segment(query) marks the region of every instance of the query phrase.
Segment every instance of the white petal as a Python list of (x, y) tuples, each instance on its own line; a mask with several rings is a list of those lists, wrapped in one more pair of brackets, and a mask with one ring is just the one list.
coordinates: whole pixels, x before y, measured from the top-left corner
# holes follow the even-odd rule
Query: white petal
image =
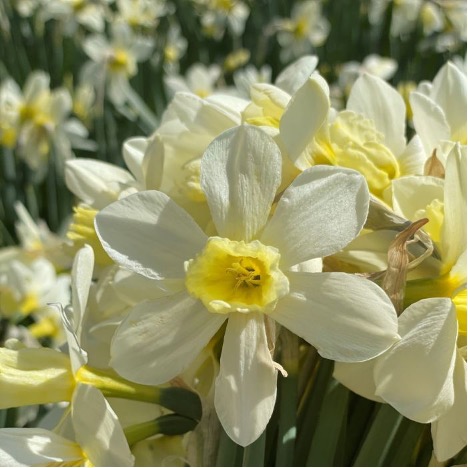
[(133, 309), (117, 330), (111, 345), (111, 366), (117, 370), (123, 376), (133, 381), (145, 384), (155, 385), (164, 383), (185, 370), (221, 326), (227, 315), (209, 313), (200, 301), (190, 297), (185, 291), (174, 295), (143, 303)]
[(353, 392), (373, 401), (383, 402), (385, 401), (375, 395), (374, 368), (376, 361), (382, 357), (381, 356), (367, 361), (353, 363), (335, 362), (333, 377)]
[(467, 103), (467, 76), (463, 73), (452, 63), (448, 62), (443, 66), (434, 79), (431, 91), (431, 98), (440, 106), (451, 129), (451, 134), (461, 137), (464, 133), (466, 139)]
[(250, 241), (264, 225), (268, 217), (276, 192), (281, 180), (281, 154), (273, 139), (260, 129), (253, 126), (242, 125), (233, 129), (228, 130), (214, 140), (208, 147), (202, 159), (201, 168), (201, 185), (206, 195), (213, 219), (220, 236), (235, 240), (241, 240)]
[(424, 172), (424, 165), (428, 157), (426, 153), (419, 135), (415, 135), (410, 141), (403, 152), (397, 156), (398, 165), (400, 170), (400, 176), (411, 175), (422, 175)]
[(278, 204), (274, 214), (266, 226), (261, 238), (263, 243), (280, 248), (282, 265), (289, 266), (314, 258), (323, 257), (336, 252), (345, 246), (358, 235), (367, 217), (369, 198), (368, 188), (364, 178), (356, 171), (328, 166), (316, 166), (303, 171), (285, 191)]
[(134, 176), (139, 182), (143, 182), (144, 178), (142, 166), (143, 162), (144, 155), (148, 145), (148, 139), (141, 137), (135, 137), (126, 140), (123, 144), (123, 157), (126, 164)]
[(436, 421), (432, 423), (431, 429), (435, 456), (440, 461), (444, 461), (456, 455), (461, 449), (467, 445), (467, 427), (466, 423), (467, 407), (466, 363), (459, 353), (457, 354), (454, 371), (454, 404), (447, 412)]
[(379, 230), (363, 233), (357, 237), (341, 251), (334, 255), (333, 258), (353, 266), (353, 271), (364, 272), (373, 272), (385, 270), (388, 264), (388, 247), (395, 237), (396, 233), (392, 230)]
[(373, 283), (363, 278), (343, 273), (290, 273), (288, 275), (290, 282), (290, 294), (281, 300), (270, 315), (281, 324), (316, 347), (321, 355), (328, 359), (346, 362), (355, 362), (364, 361), (378, 356), (390, 347), (399, 337), (397, 331), (397, 316), (392, 304), (383, 290)]
[(403, 152), (406, 144), (405, 135), (405, 125), (406, 108), (403, 99), (399, 93), (382, 79), (372, 75), (365, 73), (356, 81), (352, 88), (347, 104), (347, 109), (363, 115), (373, 121), (376, 127), (384, 136), (385, 145), (397, 156)]
[(414, 92), (410, 94), (410, 102), (413, 113), (413, 123), (417, 133), (421, 139), (427, 158), (437, 146), (440, 140), (450, 140), (450, 128), (442, 110), (436, 103), (426, 96), (418, 92)]
[(75, 331), (77, 331), (80, 337), (82, 322), (85, 311), (92, 279), (94, 264), (94, 250), (88, 245), (86, 245), (78, 251), (75, 257), (72, 269), (72, 280), (71, 301), (75, 319), (74, 323), (75, 327)]
[(399, 332), (402, 337), (379, 361), (376, 365), (374, 374), (377, 387), (376, 393), (406, 417), (421, 423), (433, 422), (443, 414), (452, 406), (454, 398), (453, 389), (453, 371), (455, 359), (457, 328), (455, 308), (449, 299), (441, 298), (432, 298), (420, 301), (407, 308), (399, 318)]
[(83, 42), (83, 49), (88, 56), (95, 62), (102, 62), (106, 56), (109, 50), (109, 45), (106, 38), (102, 35), (95, 34), (87, 37)]
[(13, 467), (20, 466), (67, 466), (67, 461), (72, 467), (74, 462), (78, 462), (83, 459), (83, 455), (79, 445), (59, 435), (47, 430), (38, 428), (8, 428), (0, 430), (0, 465)]
[(160, 136), (154, 135), (149, 141), (144, 155), (143, 162), (144, 184), (146, 189), (154, 189), (159, 190), (161, 186), (164, 164), (164, 145)]
[(133, 178), (129, 172), (121, 168), (105, 162), (91, 159), (74, 159), (66, 162), (65, 169), (65, 178), (67, 186), (78, 198), (97, 209), (103, 208), (117, 199), (121, 189), (134, 182)]
[(215, 386), (215, 408), (221, 423), (227, 434), (238, 444), (245, 447), (255, 441), (264, 431), (273, 411), (276, 397), (276, 389), (277, 371), (274, 366), (268, 347), (264, 321), (262, 314), (248, 314), (232, 313), (229, 317), (224, 339), (220, 363), (220, 371)]
[(239, 118), (236, 112), (229, 112), (224, 108), (216, 104), (202, 99), (191, 93), (177, 93), (173, 100), (172, 100), (168, 109), (175, 113), (182, 123), (196, 134), (197, 132), (206, 133), (208, 128), (213, 135), (217, 135), (221, 133), (225, 130), (239, 124)]
[(395, 212), (402, 215), (407, 219), (416, 221), (416, 213), (420, 210), (425, 210), (430, 203), (436, 199), (444, 201), (444, 181), (439, 178), (427, 176), (410, 176), (403, 177), (393, 180), (392, 185), (392, 205)]
[(94, 265), (94, 252), (90, 246), (86, 245), (78, 251), (73, 264), (72, 273), (71, 295), (72, 307), (67, 307), (62, 310), (62, 319), (67, 339), (68, 347), (73, 373), (75, 374), (82, 365), (86, 364), (87, 360), (87, 354), (81, 347), (82, 324), (88, 299), (89, 289), (91, 285)]
[(197, 253), (201, 251), (206, 241), (206, 236), (191, 217), (165, 194), (155, 191), (146, 191), (134, 194), (109, 205), (96, 216), (95, 223), (96, 231), (106, 252), (120, 265), (144, 276), (155, 279), (168, 278), (184, 278), (184, 261), (194, 258)]
[(308, 56), (303, 56), (284, 69), (278, 76), (275, 81), (275, 85), (288, 93), (288, 94), (293, 95), (306, 81), (316, 69), (318, 62), (317, 56), (310, 55)]
[(466, 249), (467, 229), (467, 169), (466, 146), (462, 147), (457, 144), (453, 148), (447, 157), (445, 180), (444, 209), (444, 222), (442, 236), (443, 249), (445, 254), (443, 260), (447, 269), (453, 266)]
[(72, 421), (77, 440), (91, 462), (95, 466), (133, 466), (134, 458), (131, 452), (124, 433), (116, 415), (100, 391), (94, 387), (88, 385), (78, 384), (75, 390), (72, 402)]
[(34, 71), (28, 78), (25, 84), (23, 93), (25, 102), (29, 102), (36, 100), (43, 91), (49, 90), (50, 78), (48, 74), (42, 71)]
[(298, 90), (291, 98), (280, 120), (280, 135), (290, 159), (295, 162), (306, 148), (327, 117), (330, 106), (328, 91), (328, 86), (323, 78), (315, 72)]

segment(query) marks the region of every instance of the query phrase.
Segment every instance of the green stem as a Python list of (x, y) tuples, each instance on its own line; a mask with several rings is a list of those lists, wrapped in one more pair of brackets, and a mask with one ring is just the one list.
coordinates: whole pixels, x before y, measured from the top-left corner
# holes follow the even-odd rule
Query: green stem
[(255, 467), (264, 466), (265, 452), (266, 434), (265, 430), (260, 437), (251, 444), (244, 448), (243, 463), (243, 467)]
[(318, 422), (311, 445), (307, 460), (307, 466), (334, 466), (338, 454), (342, 460), (344, 454), (345, 448), (343, 443), (340, 447), (340, 438), (342, 435), (342, 431), (346, 426), (349, 391), (343, 386), (333, 379), (330, 383), (327, 393), (321, 406), (318, 418)]
[(298, 431), (295, 455), (295, 466), (304, 466), (306, 462), (311, 442), (317, 423), (317, 418), (333, 372), (334, 362), (323, 358), (321, 358), (318, 365), (318, 369), (316, 375), (312, 376), (308, 386), (305, 391), (299, 407), (298, 422)]
[(238, 466), (236, 462), (238, 455), (242, 448), (233, 441), (226, 433), (223, 429), (220, 435), (220, 438), (216, 461), (216, 466), (225, 467), (234, 466)]
[(394, 409), (390, 405), (382, 404), (379, 409), (355, 461), (353, 466), (384, 466), (385, 460), (389, 454), (396, 435), (404, 418)]
[(89, 366), (82, 366), (76, 374), (77, 381), (91, 385), (101, 390), (104, 396), (156, 403), (189, 418), (196, 420), (200, 420), (202, 411), (200, 399), (197, 394), (186, 389), (178, 387), (165, 387), (163, 388), (135, 383), (122, 378), (118, 374), (111, 370), (105, 370), (93, 368)]
[(169, 415), (164, 415), (154, 420), (130, 426), (124, 429), (125, 435), (130, 446), (149, 437), (160, 434), (173, 436), (176, 435), (181, 435), (192, 430), (196, 427), (197, 422), (189, 418), (175, 414), (167, 414)]
[(299, 339), (296, 335), (283, 328), (280, 335), (282, 346), (282, 364), (284, 368), (289, 374), (286, 378), (279, 378), (279, 414), (278, 437), (276, 456), (276, 466), (292, 466), (294, 458), (294, 452), (296, 437), (296, 420), (298, 393), (298, 372), (299, 350)]
[(158, 119), (144, 102), (142, 98), (133, 90), (130, 85), (125, 87), (125, 92), (127, 101), (132, 108), (139, 116), (147, 128), (148, 132), (153, 132), (157, 128), (159, 124)]

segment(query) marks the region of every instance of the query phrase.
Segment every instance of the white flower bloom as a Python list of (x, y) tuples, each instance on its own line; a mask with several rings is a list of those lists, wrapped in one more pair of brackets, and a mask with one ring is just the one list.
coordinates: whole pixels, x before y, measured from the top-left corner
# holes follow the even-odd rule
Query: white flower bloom
[(410, 101), (413, 113), (413, 121), (416, 131), (422, 141), (427, 158), (431, 155), (434, 149), (437, 149), (437, 157), (444, 163), (448, 152), (456, 141), (466, 146), (467, 139), (467, 76), (449, 61), (437, 74), (432, 83), (424, 82), (410, 96)]
[(72, 403), (71, 420), (75, 434), (75, 440), (69, 440), (53, 432), (41, 428), (5, 429), (0, 429), (0, 465), (6, 466), (133, 466), (134, 458), (130, 451), (125, 435), (116, 415), (99, 390), (87, 385), (79, 384), (74, 393)]
[(236, 87), (239, 92), (240, 96), (247, 98), (250, 96), (250, 86), (255, 83), (271, 83), (271, 68), (267, 65), (262, 66), (261, 70), (257, 70), (254, 66), (250, 65), (242, 69), (235, 71), (233, 75), (233, 79)]
[(42, 257), (36, 258), (30, 258), (20, 248), (11, 247), (0, 250), (0, 309), (2, 316), (10, 317), (14, 314), (20, 314), (25, 316), (45, 306), (50, 298), (50, 294), (57, 285), (57, 278), (54, 266), (47, 259)]
[(45, 22), (50, 19), (54, 19), (63, 22), (64, 33), (69, 36), (74, 35), (79, 25), (81, 25), (94, 32), (101, 32), (104, 30), (106, 9), (107, 0), (92, 1), (86, 0), (49, 0), (42, 3), (39, 13), (39, 20)]
[(169, 12), (165, 1), (159, 0), (117, 0), (117, 6), (118, 10), (117, 19), (124, 22), (133, 28), (141, 27), (146, 28), (156, 28), (159, 22), (159, 18), (167, 14)]
[(112, 38), (111, 43), (105, 36), (96, 34), (86, 38), (83, 44), (84, 51), (92, 59), (83, 66), (81, 74), (81, 82), (95, 86), (98, 94), (102, 95), (104, 88), (110, 100), (117, 106), (123, 105), (127, 98), (129, 85), (128, 80), (137, 73), (137, 62), (148, 60), (153, 50), (154, 44), (151, 39), (134, 35), (128, 25), (116, 22), (112, 24), (111, 34)]
[(277, 87), (270, 85), (253, 85), (251, 89), (252, 102), (243, 113), (245, 122), (261, 126), (274, 136), (284, 154), (299, 171), (317, 164), (335, 165), (355, 169), (365, 176), (373, 195), (381, 197), (384, 189), (389, 185), (392, 179), (408, 174), (422, 173), (425, 159), (419, 139), (414, 137), (407, 145), (405, 135), (405, 120), (406, 108), (403, 100), (396, 90), (379, 78), (368, 74), (362, 75), (355, 83), (351, 91), (346, 110), (338, 113), (330, 108), (328, 85), (318, 73), (314, 73), (296, 88), (292, 96)]
[(244, 446), (254, 441), (263, 431), (272, 413), (276, 396), (276, 367), (269, 350), (272, 337), (265, 323), (273, 319), (313, 344), (325, 358), (347, 361), (363, 361), (380, 354), (399, 338), (396, 332), (396, 313), (383, 291), (367, 280), (340, 273), (319, 273), (297, 272), (296, 264), (331, 254), (343, 247), (358, 234), (367, 216), (368, 194), (363, 178), (353, 171), (328, 167), (316, 167), (305, 171), (286, 189), (270, 219), (270, 210), (281, 180), (281, 154), (273, 141), (264, 131), (248, 126), (241, 126), (223, 133), (209, 146), (202, 159), (201, 182), (218, 235), (208, 237), (189, 215), (164, 194), (156, 191), (141, 192), (120, 200), (101, 211), (96, 218), (96, 228), (107, 253), (122, 266), (154, 280), (177, 279), (179, 292), (136, 306), (117, 330), (112, 345), (112, 367), (129, 379), (143, 383), (163, 383), (185, 370), (226, 320), (227, 324), (219, 374), (216, 383), (215, 406), (224, 428), (233, 440)]
[(162, 55), (159, 60), (163, 61), (165, 69), (169, 74), (178, 72), (179, 68), (179, 62), (182, 56), (184, 55), (187, 48), (187, 42), (186, 38), (182, 36), (180, 26), (176, 23), (171, 22), (166, 38), (166, 43)]
[(389, 80), (394, 74), (398, 68), (398, 64), (394, 59), (380, 56), (376, 54), (371, 54), (364, 59), (362, 63), (354, 61), (344, 63), (340, 68), (339, 78), (338, 83), (342, 90), (348, 95), (352, 86), (361, 74), (366, 73), (377, 76), (385, 80)]
[[(79, 121), (68, 118), (72, 107), (71, 98), (66, 88), (59, 88), (51, 91), (49, 87), (50, 78), (45, 72), (37, 71), (30, 74), (25, 84), (23, 94), (13, 82), (8, 80), (3, 84), (0, 93), (0, 104), (5, 106), (0, 116), (0, 138), (5, 146), (12, 146), (16, 143), (21, 157), (25, 160), (27, 164), (42, 177), (45, 173), (47, 159), (54, 148), (58, 157), (57, 161), (69, 159), (74, 156), (71, 148), (73, 144), (86, 141), (87, 131)], [(77, 139), (76, 131), (80, 133)]]
[[(2, 408), (6, 408), (33, 404), (63, 401), (70, 401), (78, 381), (77, 372), (87, 361), (87, 355), (81, 346), (82, 325), (93, 271), (93, 253), (89, 245), (78, 253), (73, 265), (72, 276), (72, 282), (71, 307), (66, 307), (62, 314), (69, 355), (47, 348), (24, 348), (17, 350), (0, 348), (0, 378), (2, 385), (2, 399), (0, 403)], [(31, 392), (31, 385), (34, 385), (35, 391)]]
[(321, 46), (325, 41), (329, 33), (330, 25), (322, 15), (320, 2), (313, 0), (309, 0), (299, 3), (295, 3), (292, 9), (290, 18), (282, 19), (277, 20), (278, 36), (278, 41), (282, 49), (280, 53), (283, 62), (289, 62), (291, 58), (296, 58), (300, 56), (311, 52), (314, 47)]
[(0, 86), (0, 145), (12, 148), (16, 145), (19, 130), (20, 120), (20, 116), (19, 111), (22, 99), (21, 90), (14, 80), (10, 79), (5, 79)]
[(207, 67), (200, 63), (196, 63), (189, 68), (186, 73), (185, 78), (178, 75), (169, 75), (164, 77), (164, 81), (171, 97), (177, 92), (191, 92), (202, 98), (204, 98), (212, 94), (215, 90), (215, 85), (221, 75), (221, 68), (217, 65), (211, 65)]
[(401, 339), (379, 357), (364, 363), (336, 363), (334, 376), (342, 383), (358, 394), (374, 400), (387, 402), (406, 417), (421, 423), (432, 423), (432, 432), (435, 454), (438, 460), (443, 461), (455, 456), (466, 444), (466, 363), (457, 347), (457, 323), (455, 308), (449, 299), (439, 298), (431, 298), (414, 303), (404, 311), (398, 320)]
[(194, 0), (195, 6), (200, 10), (201, 16), (201, 21), (204, 34), (219, 41), (223, 36), (227, 26), (232, 35), (238, 37), (242, 35), (245, 27), (245, 23), (250, 12), (249, 8), (243, 0)]

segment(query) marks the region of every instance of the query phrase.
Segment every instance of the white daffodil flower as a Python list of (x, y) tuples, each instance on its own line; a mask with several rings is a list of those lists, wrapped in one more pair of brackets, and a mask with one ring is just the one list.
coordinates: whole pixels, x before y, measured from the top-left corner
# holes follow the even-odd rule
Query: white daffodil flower
[[(2, 398), (0, 404), (2, 408), (22, 406), (31, 404), (48, 403), (63, 401), (70, 401), (79, 379), (77, 375), (79, 370), (87, 361), (87, 354), (81, 347), (82, 323), (92, 277), (93, 267), (93, 250), (87, 245), (77, 255), (74, 262), (72, 272), (72, 288), (71, 301), (72, 307), (67, 307), (62, 315), (69, 352), (69, 356), (53, 349), (45, 348), (23, 348), (18, 350), (4, 348), (0, 348), (0, 379), (2, 387)], [(29, 390), (34, 382), (35, 392)]]
[(110, 43), (105, 36), (97, 34), (87, 37), (83, 44), (84, 52), (92, 59), (83, 66), (81, 73), (81, 82), (95, 87), (98, 95), (102, 98), (104, 89), (110, 100), (117, 106), (123, 106), (128, 99), (129, 93), (129, 85), (128, 80), (137, 73), (137, 62), (148, 60), (153, 50), (154, 44), (152, 40), (144, 37), (134, 35), (127, 24), (114, 22), (112, 26)]
[(50, 19), (54, 19), (62, 22), (64, 34), (68, 36), (72, 36), (77, 33), (77, 30), (80, 25), (94, 32), (103, 32), (105, 24), (105, 16), (108, 10), (106, 10), (107, 0), (90, 1), (88, 0), (48, 0), (47, 2), (43, 2), (39, 11), (38, 19), (42, 22), (46, 22)]
[(362, 73), (368, 73), (377, 76), (385, 80), (389, 80), (395, 73), (398, 67), (397, 63), (394, 59), (386, 57), (382, 57), (376, 54), (372, 54), (366, 57), (365, 57), (362, 63), (355, 61), (346, 62), (340, 66), (338, 82), (339, 86), (346, 96), (349, 95), (349, 92), (352, 86)]
[(20, 123), (20, 115), (19, 111), (22, 99), (21, 91), (16, 82), (12, 79), (8, 78), (3, 81), (0, 85), (0, 145), (10, 148), (14, 148), (17, 141)]
[(364, 363), (352, 364), (337, 363), (335, 367), (335, 377), (355, 392), (367, 398), (388, 402), (408, 418), (424, 423), (431, 422), (435, 454), (438, 460), (443, 461), (452, 457), (466, 445), (466, 355), (466, 316), (466, 149), (456, 144), (447, 156), (445, 180), (427, 176), (405, 177), (392, 182), (392, 202), (395, 210), (412, 220), (428, 217), (427, 231), (435, 243), (440, 259), (435, 262), (430, 278), (423, 276), (406, 282), (405, 301), (411, 304), (399, 318), (399, 332), (402, 338), (393, 348), (375, 359)]
[(79, 384), (74, 392), (72, 400), (71, 421), (75, 434), (74, 441), (53, 432), (39, 428), (12, 428), (0, 429), (0, 465), (6, 466), (133, 466), (134, 460), (122, 428), (116, 415), (100, 391), (89, 385)]
[(191, 92), (202, 98), (209, 96), (215, 92), (215, 85), (221, 75), (221, 67), (215, 64), (208, 66), (208, 67), (200, 63), (195, 63), (186, 71), (185, 78), (179, 75), (168, 75), (164, 77), (164, 82), (168, 91), (169, 97), (171, 97), (177, 92)]
[(438, 158), (444, 163), (448, 153), (456, 141), (466, 146), (467, 140), (467, 79), (466, 74), (462, 72), (452, 63), (448, 61), (437, 74), (432, 83), (422, 82), (415, 92), (410, 93), (410, 101), (413, 114), (413, 121), (415, 129), (421, 140), (427, 157), (431, 156), (432, 152), (436, 149)]
[[(424, 227), (434, 243), (437, 250), (437, 261), (432, 260), (430, 274), (424, 274), (424, 268), (417, 278), (413, 278), (407, 282), (406, 291), (406, 303), (410, 304), (426, 297), (449, 297), (455, 303), (459, 325), (459, 337), (466, 339), (466, 205), (466, 147), (455, 144), (447, 157), (445, 179), (427, 176), (404, 177), (393, 182), (391, 193), (391, 202), (396, 212), (413, 221), (419, 219), (426, 218), (430, 221)], [(465, 340), (460, 346), (467, 345)]]
[(68, 118), (72, 108), (71, 97), (65, 88), (50, 90), (49, 86), (50, 78), (45, 72), (35, 71), (28, 76), (22, 93), (17, 85), (11, 79), (4, 82), (0, 89), (0, 102), (2, 109), (0, 113), (0, 143), (9, 147), (17, 146), (20, 156), (25, 160), (27, 164), (41, 176), (45, 175), (46, 162), (53, 149), (58, 157), (57, 162), (75, 157), (71, 147), (89, 146), (90, 142), (86, 140), (88, 133), (85, 127), (76, 119)]
[(120, 200), (102, 210), (96, 217), (96, 230), (107, 253), (121, 266), (154, 280), (173, 279), (179, 292), (136, 306), (119, 327), (112, 343), (111, 366), (128, 379), (143, 383), (163, 383), (185, 370), (227, 319), (219, 376), (216, 381), (215, 406), (223, 427), (234, 441), (245, 446), (257, 439), (263, 431), (272, 413), (276, 396), (277, 365), (273, 362), (269, 348), (272, 344), (271, 318), (316, 346), (323, 357), (345, 361), (364, 361), (382, 353), (398, 339), (395, 310), (383, 291), (374, 284), (364, 279), (340, 273), (301, 273), (296, 264), (328, 255), (342, 248), (358, 234), (367, 216), (368, 192), (363, 178), (354, 171), (329, 167), (316, 167), (305, 171), (285, 191), (269, 221), (271, 207), (281, 180), (281, 154), (274, 142), (264, 131), (251, 126), (242, 126), (226, 131), (213, 141), (203, 156), (201, 164), (201, 187), (207, 199), (217, 234), (209, 238), (188, 214), (163, 193), (156, 191), (140, 192)]
[(398, 319), (400, 340), (379, 357), (363, 363), (335, 363), (334, 377), (353, 391), (367, 398), (388, 403), (406, 417), (421, 423), (432, 423), (432, 434), (436, 458), (440, 461), (447, 460), (457, 454), (466, 444), (466, 362), (457, 346), (457, 320), (454, 306), (448, 298), (431, 298), (422, 300), (409, 306)]
[(156, 28), (159, 22), (159, 18), (169, 14), (168, 7), (165, 1), (157, 0), (117, 0), (117, 9), (118, 7), (117, 19), (124, 22), (133, 28)]
[(422, 173), (425, 156), (418, 138), (413, 138), (407, 145), (405, 135), (405, 119), (406, 109), (403, 99), (393, 88), (380, 78), (365, 73), (355, 83), (351, 91), (346, 110), (336, 113), (330, 106), (328, 85), (318, 73), (314, 73), (299, 86), (291, 95), (274, 85), (252, 85), (251, 90), (252, 103), (243, 112), (244, 122), (260, 126), (273, 135), (287, 158), (294, 164), (296, 171), (303, 170), (316, 164), (336, 165), (357, 170), (366, 177), (371, 193), (376, 196), (382, 197), (383, 190), (390, 185), (392, 179), (408, 174)]
[(205, 35), (219, 41), (223, 36), (227, 27), (234, 37), (239, 37), (243, 34), (246, 20), (250, 12), (248, 5), (243, 0), (194, 0), (195, 7), (200, 11), (201, 17), (202, 30)]
[(270, 66), (264, 65), (259, 69), (255, 68), (253, 65), (249, 65), (244, 68), (238, 70), (233, 73), (233, 78), (237, 91), (241, 97), (248, 98), (250, 97), (250, 88), (252, 84), (257, 83), (270, 83), (272, 71)]
[(179, 72), (179, 62), (182, 56), (184, 55), (187, 48), (187, 39), (182, 35), (179, 23), (171, 22), (166, 37), (166, 42), (162, 54), (158, 56), (158, 52), (156, 50), (156, 59), (162, 62), (165, 70), (168, 74)]
[(330, 29), (330, 24), (322, 14), (320, 2), (310, 0), (294, 4), (292, 9), (290, 18), (284, 18), (276, 20), (276, 27), (278, 31), (278, 41), (281, 47), (280, 56), (283, 63), (289, 62), (292, 58), (296, 58), (311, 52), (313, 48), (322, 45), (328, 36)]
[(42, 257), (36, 258), (28, 256), (22, 249), (15, 247), (0, 249), (0, 314), (4, 317), (11, 317), (19, 313), (22, 318), (46, 305), (57, 285), (57, 276), (54, 267), (50, 261)]

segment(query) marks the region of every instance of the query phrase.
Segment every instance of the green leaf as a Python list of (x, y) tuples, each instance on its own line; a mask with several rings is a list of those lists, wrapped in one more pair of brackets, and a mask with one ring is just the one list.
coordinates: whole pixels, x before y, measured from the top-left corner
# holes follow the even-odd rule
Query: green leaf
[(311, 442), (317, 423), (317, 418), (332, 375), (334, 365), (333, 361), (321, 358), (318, 364), (318, 368), (316, 374), (312, 375), (299, 406), (298, 423), (298, 431), (296, 447), (296, 454), (294, 464), (296, 466), (304, 466), (306, 462)]
[(244, 448), (243, 462), (242, 466), (247, 467), (253, 467), (264, 466), (265, 453), (266, 431), (264, 431), (260, 437), (255, 441), (251, 444)]
[(333, 379), (329, 386), (321, 407), (318, 419), (318, 423), (313, 437), (311, 446), (307, 460), (307, 466), (333, 466), (337, 450), (344, 451), (344, 447), (338, 446), (342, 428), (346, 426), (347, 410), (350, 391)]
[(216, 462), (216, 466), (226, 467), (233, 466), (242, 466), (242, 460), (240, 457), (243, 453), (243, 448), (235, 443), (226, 433), (222, 428), (221, 432)]
[(368, 433), (361, 447), (353, 466), (384, 466), (384, 462), (390, 451), (393, 441), (404, 418), (394, 409), (389, 405), (383, 405), (378, 408), (376, 414)]

